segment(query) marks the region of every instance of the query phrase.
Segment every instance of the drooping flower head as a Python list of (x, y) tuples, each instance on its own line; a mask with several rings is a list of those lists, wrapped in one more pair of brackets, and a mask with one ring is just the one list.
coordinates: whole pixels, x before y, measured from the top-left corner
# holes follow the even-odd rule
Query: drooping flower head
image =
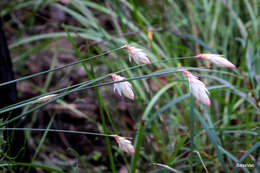
[(127, 50), (129, 54), (129, 60), (131, 63), (131, 58), (133, 58), (136, 63), (138, 64), (142, 63), (140, 64), (150, 64), (150, 60), (148, 59), (146, 54), (144, 53), (142, 49), (140, 49), (127, 45), (123, 46), (122, 48)]
[(233, 64), (225, 58), (224, 59), (223, 55), (215, 54), (200, 54), (196, 56), (195, 57), (195, 58), (199, 58), (206, 59), (215, 64), (221, 67), (234, 68), (236, 68), (234, 64)]
[(199, 80), (198, 77), (193, 75), (193, 74), (186, 70), (177, 70), (177, 72), (182, 72), (187, 77), (189, 84), (189, 89), (190, 91), (198, 101), (200, 101), (207, 106), (210, 106), (210, 100), (208, 96), (209, 93), (204, 83)]
[(135, 152), (135, 150), (133, 146), (131, 141), (126, 139), (123, 137), (121, 137), (117, 135), (110, 135), (114, 137), (119, 146), (120, 150), (121, 150), (127, 153), (128, 154), (134, 154)]
[[(114, 92), (116, 92), (121, 96), (122, 94), (126, 97), (132, 100), (134, 100), (134, 93), (132, 87), (132, 85), (127, 81), (123, 81), (125, 82), (114, 83)], [(123, 77), (115, 74), (109, 74), (109, 76), (113, 78), (113, 81), (119, 81), (127, 79)]]
[(40, 104), (45, 103), (51, 100), (57, 96), (57, 94), (50, 94), (52, 95), (47, 95), (37, 99), (35, 102), (35, 103)]

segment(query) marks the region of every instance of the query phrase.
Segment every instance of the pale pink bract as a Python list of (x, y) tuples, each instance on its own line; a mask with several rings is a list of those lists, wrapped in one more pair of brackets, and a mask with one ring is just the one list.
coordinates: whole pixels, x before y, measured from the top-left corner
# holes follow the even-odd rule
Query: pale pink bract
[(126, 139), (123, 137), (121, 137), (117, 135), (110, 135), (113, 136), (118, 144), (120, 149), (128, 154), (134, 154), (135, 152), (135, 150), (133, 146), (131, 141)]
[[(122, 95), (122, 94), (126, 97), (132, 100), (134, 100), (134, 93), (132, 87), (132, 85), (127, 81), (123, 81), (125, 82), (114, 83), (114, 92), (117, 92), (121, 97)], [(127, 79), (123, 77), (115, 74), (109, 74), (113, 79), (113, 81), (119, 81)]]
[(181, 72), (184, 73), (188, 80), (189, 84), (189, 89), (190, 91), (198, 101), (200, 101), (207, 106), (210, 106), (210, 100), (208, 96), (209, 93), (204, 83), (197, 79), (199, 78), (193, 75), (193, 74), (186, 70), (177, 70), (177, 72)]
[(199, 58), (206, 59), (215, 64), (221, 67), (234, 68), (235, 68), (237, 67), (225, 58), (224, 59), (223, 55), (215, 54), (200, 54), (196, 56), (195, 57), (195, 58)]
[(142, 49), (140, 49), (127, 45), (123, 46), (122, 48), (126, 49), (129, 53), (129, 60), (131, 63), (131, 58), (133, 58), (136, 63), (138, 64), (142, 63), (140, 64), (150, 64), (150, 60), (148, 59), (146, 54), (144, 53)]

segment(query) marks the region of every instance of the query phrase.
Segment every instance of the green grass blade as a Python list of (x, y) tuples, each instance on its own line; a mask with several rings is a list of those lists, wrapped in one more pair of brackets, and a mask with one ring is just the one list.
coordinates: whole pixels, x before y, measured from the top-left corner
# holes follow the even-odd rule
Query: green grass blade
[(190, 117), (189, 115), (190, 119), (190, 148), (189, 161), (190, 171), (193, 172), (194, 172), (193, 163), (195, 158), (194, 157), (193, 151), (194, 151), (195, 146), (194, 142), (195, 128), (194, 111), (194, 99), (192, 94), (190, 94)]
[(173, 82), (171, 83), (170, 83), (165, 86), (159, 90), (149, 103), (146, 107), (146, 108), (143, 114), (143, 119), (147, 119), (147, 118), (151, 111), (154, 105), (165, 92), (173, 86), (177, 84), (177, 82)]
[(0, 87), (6, 85), (17, 82), (31, 78), (39, 76), (45, 74), (56, 71), (69, 67), (74, 65), (88, 61), (95, 58), (100, 57), (107, 54), (112, 53), (110, 52), (115, 51), (121, 49), (121, 47), (119, 48), (117, 48), (110, 51), (105, 52), (101, 54), (90, 57), (91, 58), (82, 59), (78, 61), (68, 64), (65, 65), (57, 68), (54, 68), (50, 70), (48, 70), (41, 72), (30, 75), (14, 80), (8, 81), (9, 82), (0, 83)]
[(134, 173), (136, 172), (137, 162), (139, 157), (141, 146), (142, 139), (144, 130), (145, 121), (143, 120), (141, 120), (138, 131), (137, 131), (135, 143), (134, 142), (135, 150), (135, 154), (132, 156), (131, 161), (131, 169), (130, 173)]
[(62, 171), (57, 169), (53, 168), (43, 165), (32, 163), (28, 163), (16, 162), (12, 163), (4, 162), (0, 162), (0, 167), (18, 166), (22, 166), (31, 167), (38, 168), (48, 171), (58, 173), (66, 173)]
[(59, 129), (50, 129), (34, 128), (0, 128), (0, 130), (15, 131), (33, 131), (46, 132), (44, 131), (52, 132), (61, 133), (65, 133), (80, 134), (87, 135), (102, 136), (111, 137), (111, 136), (107, 134), (97, 133), (92, 132), (78, 131), (69, 130)]
[(225, 163), (221, 152), (220, 151), (218, 147), (217, 141), (215, 136), (211, 131), (209, 127), (205, 121), (201, 116), (199, 112), (196, 110), (195, 109), (194, 113), (201, 123), (202, 127), (205, 129), (208, 136), (210, 140), (213, 145), (213, 147), (214, 147), (217, 154), (218, 158), (221, 163), (222, 167), (223, 168), (225, 173), (228, 173), (228, 171)]
[(39, 143), (39, 144), (36, 149), (35, 153), (34, 153), (32, 158), (31, 161), (32, 162), (34, 162), (39, 152), (42, 147), (47, 135), (50, 128), (54, 120), (55, 116), (56, 115), (53, 115), (49, 123), (48, 124), (48, 125), (45, 132), (44, 133)]

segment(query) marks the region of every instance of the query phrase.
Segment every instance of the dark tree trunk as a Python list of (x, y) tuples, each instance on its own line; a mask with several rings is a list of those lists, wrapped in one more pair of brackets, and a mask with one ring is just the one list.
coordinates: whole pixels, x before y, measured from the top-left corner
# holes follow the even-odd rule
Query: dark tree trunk
[[(26, 142), (25, 141), (25, 137), (23, 132), (19, 131), (4, 131), (4, 138), (6, 142), (4, 149), (8, 156), (12, 157), (16, 157), (16, 161), (21, 162), (28, 161), (29, 158), (27, 154), (25, 155), (24, 149), (22, 151), (22, 148), (27, 148), (28, 147), (24, 147)], [(14, 74), (12, 68), (12, 62), (11, 60), (5, 35), (3, 31), (1, 18), (0, 20), (0, 83), (6, 82), (9, 81), (14, 80)], [(6, 85), (0, 87), (0, 108), (13, 104), (17, 102), (17, 96), (16, 83)], [(10, 119), (20, 114), (21, 110), (14, 110), (14, 111), (1, 114), (0, 118), (6, 119)], [(16, 123), (11, 123), (6, 126), (9, 127), (16, 127)], [(18, 168), (15, 168), (16, 172), (20, 172)]]
[[(0, 83), (6, 82), (12, 80), (14, 80), (14, 75), (12, 69), (12, 64), (8, 48), (7, 43), (2, 27), (2, 22), (0, 18)], [(0, 87), (0, 108), (2, 108), (8, 105), (14, 104), (17, 100), (17, 94), (16, 85), (15, 83)]]

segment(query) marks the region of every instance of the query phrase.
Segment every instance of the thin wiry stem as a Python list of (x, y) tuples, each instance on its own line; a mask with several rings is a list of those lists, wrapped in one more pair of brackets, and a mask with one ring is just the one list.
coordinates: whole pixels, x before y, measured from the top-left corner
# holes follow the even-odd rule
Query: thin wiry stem
[(0, 83), (0, 87), (6, 85), (20, 81), (21, 81), (31, 78), (35, 77), (51, 72), (55, 71), (75, 65), (81, 63), (85, 62), (98, 57), (103, 56), (117, 50), (121, 49), (121, 47), (115, 49), (108, 51), (107, 51), (101, 54), (93, 56), (89, 58), (83, 59), (69, 64), (56, 68), (50, 70), (44, 71), (34, 74), (30, 75), (14, 80), (8, 81), (9, 82)]
[[(18, 105), (15, 109), (34, 103), (35, 102), (33, 101), (41, 97), (51, 94), (56, 94), (60, 92), (62, 92), (66, 90), (73, 89), (75, 87), (83, 85), (89, 82), (90, 81), (86, 81), (84, 82), (67, 87), (60, 89), (44, 94), (40, 95), (24, 101), (8, 106), (4, 108), (0, 109), (0, 113), (6, 112), (9, 111), (14, 110), (13, 106)], [(115, 73), (115, 74), (124, 72), (130, 70), (136, 69), (148, 65), (146, 64), (140, 64), (142, 65), (138, 65), (131, 67), (120, 70), (116, 72)], [(151, 64), (163, 62), (168, 61), (180, 59), (185, 59), (190, 58), (192, 57), (181, 57), (179, 58), (171, 59), (161, 60), (153, 61)], [(103, 79), (107, 77), (107, 75), (104, 76), (96, 79)]]
[(179, 171), (170, 167), (170, 166), (163, 164), (157, 163), (153, 163), (153, 164), (164, 168), (176, 173), (179, 173)]
[[(98, 88), (94, 88), (96, 89), (96, 93), (98, 100), (98, 105), (101, 116), (102, 122), (102, 126), (105, 134), (109, 133), (109, 131), (105, 122), (105, 118), (103, 109), (106, 109), (106, 107), (104, 103), (103, 104), (103, 99), (99, 92)], [(105, 138), (106, 141), (109, 158), (110, 164), (111, 169), (113, 173), (116, 173), (115, 163), (114, 162), (114, 158), (112, 154), (112, 149), (110, 143), (110, 141), (108, 137)], [(72, 45), (74, 49), (74, 51), (80, 60), (82, 60), (83, 59), (80, 52), (77, 47), (66, 26), (67, 25), (63, 25), (63, 26)], [(86, 73), (86, 74), (90, 80), (93, 80), (94, 76), (95, 77), (94, 73), (90, 72), (88, 68), (85, 63), (82, 63), (82, 65)], [(114, 127), (113, 123), (110, 117), (110, 115), (108, 112), (107, 116), (111, 123), (112, 127)], [(91, 69), (93, 69), (93, 64), (90, 62)]]
[[(60, 89), (47, 93), (31, 98), (20, 102), (12, 105), (10, 105), (1, 109), (0, 110), (0, 114), (5, 112), (13, 110), (18, 108), (23, 107), (30, 104), (33, 104), (35, 100), (41, 97), (48, 96), (46, 95), (52, 94), (56, 94), (60, 92), (62, 92), (66, 90), (72, 89), (78, 86), (80, 86), (86, 84), (91, 81), (87, 81), (67, 87)], [(136, 69), (148, 65), (146, 64), (140, 64), (142, 65), (138, 65), (131, 67), (120, 70), (116, 72), (114, 72), (115, 74), (124, 72), (130, 70)], [(181, 58), (177, 58), (171, 59), (171, 58), (163, 60), (159, 60), (151, 62), (151, 64), (159, 63), (174, 60), (180, 59), (184, 59), (193, 58), (191, 57), (179, 57)], [(105, 78), (108, 76), (106, 75), (96, 79), (94, 80), (100, 79), (100, 80)], [(18, 78), (17, 80), (14, 80), (13, 82), (17, 82)], [(13, 83), (11, 82), (13, 81), (8, 81), (10, 82)], [(46, 72), (48, 71), (43, 71)], [(50, 72), (49, 70), (48, 72)], [(28, 75), (27, 77), (29, 77)], [(24, 78), (23, 80), (25, 80)], [(2, 84), (4, 84), (3, 82)], [(7, 83), (9, 84), (11, 83)], [(15, 109), (14, 107), (15, 105)]]
[(195, 152), (198, 156), (206, 172), (207, 173), (208, 173), (207, 167), (206, 167), (200, 154), (197, 150), (192, 151)]
[[(141, 76), (130, 78), (126, 78), (125, 80), (108, 82), (103, 83), (95, 85), (89, 86), (90, 85), (94, 83), (102, 80), (106, 78), (108, 75), (103, 76), (90, 81), (82, 82), (81, 84), (77, 84), (66, 88), (57, 90), (40, 96), (35, 97), (35, 99), (45, 96), (49, 94), (55, 94), (62, 91), (69, 89), (73, 89), (70, 91), (67, 92), (69, 93), (62, 95), (65, 96), (73, 92), (74, 92), (86, 89), (98, 87), (105, 86), (112, 84), (121, 82), (134, 80), (146, 78), (155, 77), (161, 75), (173, 73), (175, 72), (179, 69), (183, 69), (201, 71), (215, 72), (219, 73), (228, 74), (232, 76), (237, 77), (239, 78), (240, 76), (224, 71), (212, 70), (204, 68), (186, 67), (182, 67), (180, 68), (175, 68), (167, 69), (155, 72), (151, 74)], [(33, 99), (29, 99), (27, 103), (20, 105), (18, 105), (27, 101), (25, 101), (21, 102), (4, 108), (0, 109), (0, 114), (5, 112), (9, 111), (34, 103), (34, 97)], [(135, 69), (147, 65), (145, 64), (141, 64), (143, 65), (139, 65), (125, 69), (115, 72), (116, 74), (121, 73), (126, 71)], [(184, 58), (190, 58), (188, 57), (181, 57)], [(73, 88), (77, 86), (79, 87), (75, 88)], [(19, 106), (14, 106), (17, 105)]]
[(51, 132), (66, 133), (80, 134), (87, 135), (101, 136), (108, 137), (113, 137), (115, 136), (111, 135), (99, 133), (90, 132), (80, 131), (67, 130), (61, 129), (50, 129), (34, 128), (0, 128), (0, 130), (15, 131), (46, 131)]
[[(52, 72), (60, 70), (64, 68), (65, 68), (81, 63), (94, 59), (98, 57), (100, 57), (115, 51), (122, 49), (122, 47), (118, 47), (120, 48), (116, 48), (109, 51), (107, 51), (101, 54), (93, 56), (89, 58), (84, 59), (68, 64), (65, 65), (57, 68), (52, 68), (54, 69), (44, 71), (30, 75), (6, 82), (2, 83), (0, 83), (0, 87), (3, 86), (17, 82), (21, 81), (35, 77), (46, 74), (50, 72)], [(163, 58), (165, 59), (161, 60), (152, 61), (151, 64), (176, 60), (187, 59), (191, 59), (194, 57), (192, 56), (189, 56), (185, 57), (173, 58), (175, 57)], [(140, 64), (142, 65), (133, 66), (136, 68), (148, 65), (150, 64)]]

